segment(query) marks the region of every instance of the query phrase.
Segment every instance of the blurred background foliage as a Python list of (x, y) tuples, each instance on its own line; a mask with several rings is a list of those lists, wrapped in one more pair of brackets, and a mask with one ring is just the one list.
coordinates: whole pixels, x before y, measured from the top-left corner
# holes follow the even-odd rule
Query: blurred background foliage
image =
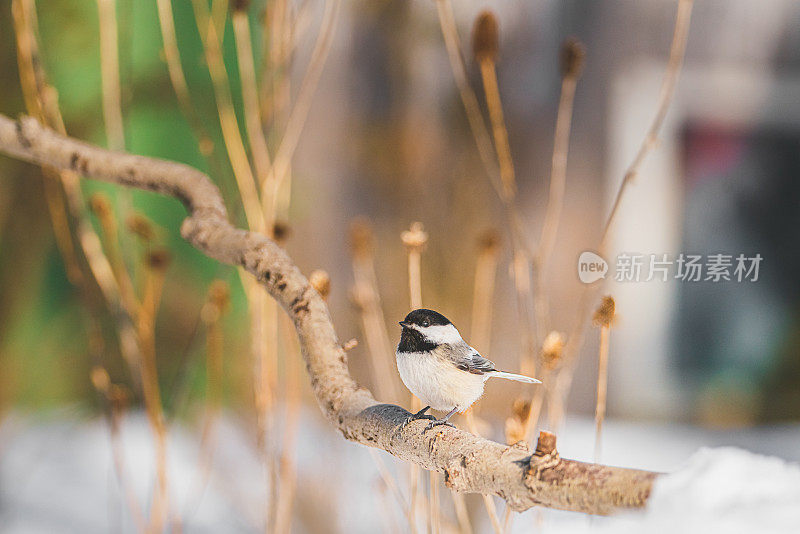
[[(85, 334), (87, 313), (75, 288), (70, 284), (52, 234), (38, 170), (4, 160), (4, 174), (15, 174), (25, 178), (3, 182), (4, 212), (0, 250), (0, 284), (3, 288), (0, 327), (4, 400), (29, 408), (51, 408), (77, 402), (92, 407), (97, 401), (88, 375), (92, 366)], [(158, 243), (173, 254), (157, 329), (158, 358), (165, 386), (185, 377), (192, 389), (202, 384), (204, 343), (201, 336), (199, 315), (208, 285), (216, 277), (228, 278), (236, 289), (233, 293), (233, 312), (228, 318), (232, 351), (245, 349), (236, 324), (247, 324), (245, 300), (233, 271), (203, 256), (181, 238), (178, 231), (185, 212), (174, 199), (138, 191), (129, 192), (121, 210), (119, 187), (85, 180), (81, 185), (87, 198), (97, 191), (111, 198), (121, 229), (125, 257), (134, 272), (141, 274), (144, 248), (124, 226), (124, 221), (134, 212), (143, 214), (158, 227)], [(183, 162), (215, 176), (237, 218), (235, 188), (230, 167), (220, 165), (212, 172), (198, 147), (196, 138), (177, 106), (164, 61), (155, 2), (121, 1), (118, 5), (122, 94), (125, 117), (126, 151)], [(39, 10), (42, 53), (50, 83), (56, 88), (69, 133), (102, 146), (106, 144), (101, 103), (100, 62), (97, 3), (93, 2), (55, 2)], [(190, 4), (183, 2), (175, 4), (175, 18), (187, 79), (199, 105), (197, 111), (212, 126), (217, 119), (212, 90)], [(19, 85), (15, 42), (10, 7), (5, 5), (0, 22), (3, 42), (0, 57), (5, 71), (2, 100), (6, 103), (4, 111), (12, 115), (24, 112)], [(108, 343), (106, 365), (111, 364), (110, 374), (124, 382), (130, 380), (113, 343)], [(172, 405), (174, 389), (165, 387), (165, 405)], [(209, 128), (216, 146), (222, 146), (218, 128)], [(231, 42), (226, 42), (226, 61), (235, 61)], [(238, 96), (237, 79), (232, 75), (233, 93)], [(20, 212), (9, 216), (7, 210), (16, 206)], [(237, 368), (232, 357), (231, 370)]]
[[(423, 303), (444, 311), (468, 334), (477, 239), (492, 227), (503, 235), (490, 356), (503, 365), (514, 367), (518, 324), (513, 303), (513, 286), (507, 273), (510, 256), (501, 207), (481, 168), (450, 71), (433, 7), (383, 1), (347, 4), (293, 168), (290, 251), (305, 272), (321, 267), (332, 273), (331, 309), (342, 338), (361, 337), (358, 311), (352, 306), (348, 227), (355, 215), (366, 215), (373, 225), (379, 286), (392, 340), (394, 320), (407, 312), (406, 254), (398, 236), (414, 220), (422, 220), (431, 237), (423, 257)], [(526, 227), (536, 237), (547, 197), (552, 132), (559, 93), (558, 48), (566, 35), (580, 35), (589, 50), (586, 72), (578, 90), (568, 174), (567, 201), (550, 281), (553, 323), (567, 331), (580, 290), (573, 273), (576, 254), (596, 244), (613, 179), (607, 177), (617, 115), (613, 114), (613, 87), (628, 80), (624, 67), (641, 62), (664, 65), (674, 14), (672, 2), (573, 2), (508, 2), (496, 7), (501, 24), (500, 84), (518, 177), (520, 205)], [(0, 186), (0, 396), (4, 405), (36, 409), (76, 404), (94, 411), (97, 402), (89, 377), (93, 362), (85, 334), (87, 317), (79, 294), (69, 283), (50, 228), (39, 170), (4, 158)], [(155, 2), (117, 1), (126, 151), (183, 162), (208, 172), (220, 187), (235, 220), (245, 223), (230, 165), (225, 157), (212, 86), (190, 2), (173, 2), (177, 37), (196, 112), (210, 135), (213, 151), (207, 158), (179, 108), (167, 74)], [(178, 232), (184, 213), (177, 201), (142, 192), (121, 193), (115, 186), (83, 181), (85, 196), (101, 191), (111, 199), (121, 225), (134, 212), (147, 216), (158, 228), (158, 244), (172, 254), (157, 329), (157, 353), (165, 404), (171, 412), (179, 397), (201, 395), (205, 365), (200, 311), (212, 279), (221, 278), (232, 286), (232, 307), (224, 319), (226, 394), (229, 402), (247, 412), (252, 388), (247, 301), (236, 272), (204, 257), (181, 239)], [(38, 6), (43, 61), (70, 134), (104, 146), (97, 4), (93, 2), (54, 1)], [(714, 1), (697, 9), (695, 27), (706, 28), (723, 12), (731, 21), (708, 36), (696, 29), (690, 40), (686, 66), (697, 70), (709, 65), (772, 66), (774, 77), (795, 73), (797, 32), (788, 22), (798, 13), (788, 2), (773, 2), (756, 31), (763, 38), (750, 47), (727, 46), (751, 13), (742, 1), (732, 5)], [(791, 395), (797, 380), (797, 320), (784, 324), (768, 355), (756, 359), (763, 368), (780, 358), (785, 371), (745, 388), (760, 399), (747, 420), (797, 418), (800, 401)], [(7, 115), (22, 113), (13, 25), (8, 4), (0, 12), (0, 100)], [(577, 412), (590, 412), (594, 404), (594, 363), (580, 367), (569, 406)], [(239, 122), (244, 122), (230, 19), (226, 20), (223, 53)], [(314, 30), (298, 35), (290, 76), (295, 87), (300, 83), (313, 42)], [(263, 62), (265, 2), (253, 2), (249, 10), (257, 66)], [(121, 231), (125, 261), (140, 280), (145, 247), (127, 231)], [(114, 381), (131, 381), (111, 338), (104, 361)], [(464, 50), (479, 2), (468, 2), (456, 8)], [(611, 379), (611, 411), (626, 414), (636, 401)], [(350, 354), (353, 373), (360, 381), (371, 383), (364, 343)], [(709, 384), (739, 364), (723, 360), (700, 365)], [(674, 373), (684, 357), (697, 364), (697, 354), (676, 342), (677, 330), (668, 368)], [(704, 386), (697, 386), (678, 407), (679, 418), (702, 419), (690, 405)], [(508, 404), (490, 391), (486, 400), (487, 409), (506, 410)], [(320, 5), (306, 3), (313, 30), (321, 15)], [(737, 395), (738, 385), (723, 389), (722, 406)], [(468, 60), (470, 81), (480, 88), (478, 69)], [(596, 342), (591, 335), (582, 354), (596, 354)], [(266, 128), (271, 148), (280, 140), (274, 129)], [(779, 226), (791, 244), (797, 235)], [(663, 412), (631, 415), (665, 417)], [(771, 394), (783, 390), (780, 403)]]

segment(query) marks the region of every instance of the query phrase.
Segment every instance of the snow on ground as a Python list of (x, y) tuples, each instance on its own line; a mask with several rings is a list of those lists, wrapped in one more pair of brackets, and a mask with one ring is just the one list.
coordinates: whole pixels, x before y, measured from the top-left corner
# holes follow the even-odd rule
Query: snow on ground
[(776, 457), (762, 456), (734, 447), (704, 448), (698, 451), (679, 469), (658, 479), (644, 512), (625, 514), (617, 517), (580, 520), (566, 516), (547, 525), (546, 533), (601, 533), (605, 534), (670, 533), (717, 533), (744, 534), (795, 533), (800, 531), (800, 466)]
[[(512, 532), (640, 532), (800, 532), (800, 468), (788, 462), (800, 462), (800, 425), (731, 431), (709, 431), (686, 426), (611, 421), (604, 426), (603, 463), (672, 473), (658, 480), (646, 512), (606, 518), (591, 518), (575, 513), (531, 510), (514, 518)], [(102, 419), (87, 420), (61, 412), (50, 416), (11, 414), (0, 427), (0, 533), (135, 532), (135, 528), (120, 490), (113, 465), (108, 428)], [(394, 522), (402, 531), (402, 519), (390, 495), (385, 495), (372, 458), (365, 447), (346, 442), (312, 410), (304, 411), (299, 431), (297, 459), (299, 467), (294, 532), (381, 532)], [(232, 416), (219, 423), (212, 469), (205, 484), (196, 430), (173, 424), (169, 434), (170, 497), (185, 532), (261, 532), (266, 483), (250, 436)], [(153, 459), (151, 435), (143, 415), (135, 414), (127, 418), (122, 430), (128, 485), (144, 504), (152, 491)], [(564, 457), (590, 461), (592, 456), (595, 429), (590, 419), (574, 418), (558, 434), (558, 449)], [(477, 533), (491, 531), (479, 498), (468, 496)], [(406, 468), (382, 451), (379, 455), (406, 488)], [(443, 506), (450, 507), (446, 492), (442, 492)]]

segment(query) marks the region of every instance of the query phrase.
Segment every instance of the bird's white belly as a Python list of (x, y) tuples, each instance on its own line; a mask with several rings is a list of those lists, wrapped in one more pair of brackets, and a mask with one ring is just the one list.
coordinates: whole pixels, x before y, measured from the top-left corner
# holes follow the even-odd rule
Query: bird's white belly
[(452, 363), (427, 353), (397, 353), (397, 365), (399, 373), (403, 382), (410, 391), (422, 401), (423, 405), (428, 405), (435, 410), (448, 412), (455, 407), (458, 412), (463, 412), (483, 394), (484, 389), (485, 375), (479, 375), (460, 370)]

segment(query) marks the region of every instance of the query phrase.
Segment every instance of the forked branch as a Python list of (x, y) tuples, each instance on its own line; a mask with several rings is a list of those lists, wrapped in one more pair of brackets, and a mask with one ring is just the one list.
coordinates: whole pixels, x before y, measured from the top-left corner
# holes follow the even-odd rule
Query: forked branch
[(442, 427), (436, 432), (422, 433), (424, 422), (414, 422), (401, 429), (401, 424), (410, 413), (400, 407), (377, 402), (368, 390), (357, 385), (349, 374), (346, 354), (336, 335), (325, 302), (282, 249), (264, 235), (235, 228), (231, 225), (219, 190), (204, 173), (182, 164), (106, 150), (59, 134), (42, 126), (34, 119), (22, 118), (18, 122), (0, 114), (0, 152), (22, 160), (61, 170), (71, 170), (87, 177), (173, 196), (182, 202), (190, 214), (181, 226), (182, 236), (202, 252), (219, 261), (244, 268), (260, 282), (293, 320), (315, 396), (324, 414), (346, 439), (384, 450), (401, 459), (443, 474), (446, 484), (457, 491), (499, 495), (514, 511), (522, 511), (535, 505), (594, 514), (608, 514), (618, 509), (642, 507), (648, 498), (656, 473), (580, 462), (561, 458), (556, 451), (554, 434), (543, 433), (534, 452), (523, 442), (509, 446), (483, 439), (454, 428)]

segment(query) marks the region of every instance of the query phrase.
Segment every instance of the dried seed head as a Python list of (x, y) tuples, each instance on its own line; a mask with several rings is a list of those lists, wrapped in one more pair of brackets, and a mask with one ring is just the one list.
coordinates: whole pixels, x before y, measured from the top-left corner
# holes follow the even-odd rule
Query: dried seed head
[(371, 254), (373, 247), (373, 232), (370, 224), (366, 218), (360, 217), (353, 220), (350, 225), (350, 243), (351, 253), (356, 257), (363, 257)]
[(112, 210), (110, 202), (107, 196), (101, 193), (93, 193), (89, 200), (89, 206), (93, 213), (99, 218), (111, 217)]
[(514, 415), (519, 421), (524, 422), (528, 418), (530, 413), (531, 402), (532, 401), (520, 398), (514, 400), (512, 407), (512, 411)]
[(110, 383), (110, 378), (106, 370), (100, 366), (94, 366), (91, 371), (90, 376), (91, 381), (94, 387), (97, 391), (106, 395), (108, 394), (111, 382)]
[(411, 224), (410, 229), (401, 233), (401, 239), (404, 245), (410, 250), (421, 250), (427, 242), (428, 238), (428, 234), (424, 230), (424, 228), (421, 222), (415, 222)]
[(208, 136), (204, 136), (199, 140), (198, 147), (199, 150), (202, 155), (207, 157), (211, 155), (214, 148), (214, 143)]
[(485, 10), (480, 13), (475, 21), (473, 31), (473, 53), (475, 61), (479, 63), (485, 61), (496, 62), (499, 48), (499, 25), (496, 17), (491, 11)]
[(595, 326), (610, 327), (615, 319), (615, 302), (612, 296), (605, 296), (593, 316), (593, 322)]
[(114, 411), (119, 412), (123, 411), (129, 405), (130, 397), (129, 391), (123, 386), (115, 384), (112, 384), (108, 393), (108, 397)]
[(325, 301), (327, 300), (331, 289), (331, 280), (329, 274), (323, 270), (314, 270), (309, 277), (309, 282)]
[(166, 269), (171, 261), (171, 253), (165, 249), (158, 249), (149, 252), (146, 256), (146, 263), (148, 267), (154, 270), (166, 270)]
[(126, 220), (126, 226), (129, 231), (139, 237), (143, 240), (148, 242), (155, 241), (156, 235), (153, 225), (150, 220), (143, 215), (136, 213), (129, 216)]
[(273, 225), (272, 231), (272, 235), (273, 239), (279, 246), (283, 246), (291, 235), (291, 228), (287, 222), (283, 221), (276, 221)]
[(518, 419), (514, 417), (508, 417), (505, 422), (505, 437), (507, 445), (512, 445), (525, 439), (525, 434), (524, 424)]
[(563, 352), (565, 343), (563, 334), (557, 331), (553, 331), (548, 334), (543, 342), (541, 356), (543, 364), (549, 369), (555, 369), (561, 361), (563, 356)]
[(249, 8), (250, 2), (249, 0), (231, 0), (230, 4), (230, 8), (232, 12), (236, 12), (245, 11)]
[(479, 236), (478, 241), (478, 246), (481, 253), (495, 253), (499, 250), (500, 242), (500, 234), (494, 229), (488, 229)]
[(585, 47), (576, 37), (570, 37), (563, 43), (560, 54), (561, 71), (562, 77), (577, 77), (581, 75), (585, 57)]
[(349, 293), (349, 298), (351, 303), (359, 312), (363, 312), (370, 300), (371, 294), (371, 290), (362, 284), (356, 284), (351, 289)]
[(222, 312), (228, 307), (230, 300), (230, 290), (227, 282), (220, 280), (215, 280), (209, 288), (208, 295), (208, 301)]
[(542, 430), (539, 435), (536, 448), (534, 455), (537, 456), (543, 456), (555, 453), (557, 454), (556, 447), (557, 440), (556, 435), (550, 432)]

